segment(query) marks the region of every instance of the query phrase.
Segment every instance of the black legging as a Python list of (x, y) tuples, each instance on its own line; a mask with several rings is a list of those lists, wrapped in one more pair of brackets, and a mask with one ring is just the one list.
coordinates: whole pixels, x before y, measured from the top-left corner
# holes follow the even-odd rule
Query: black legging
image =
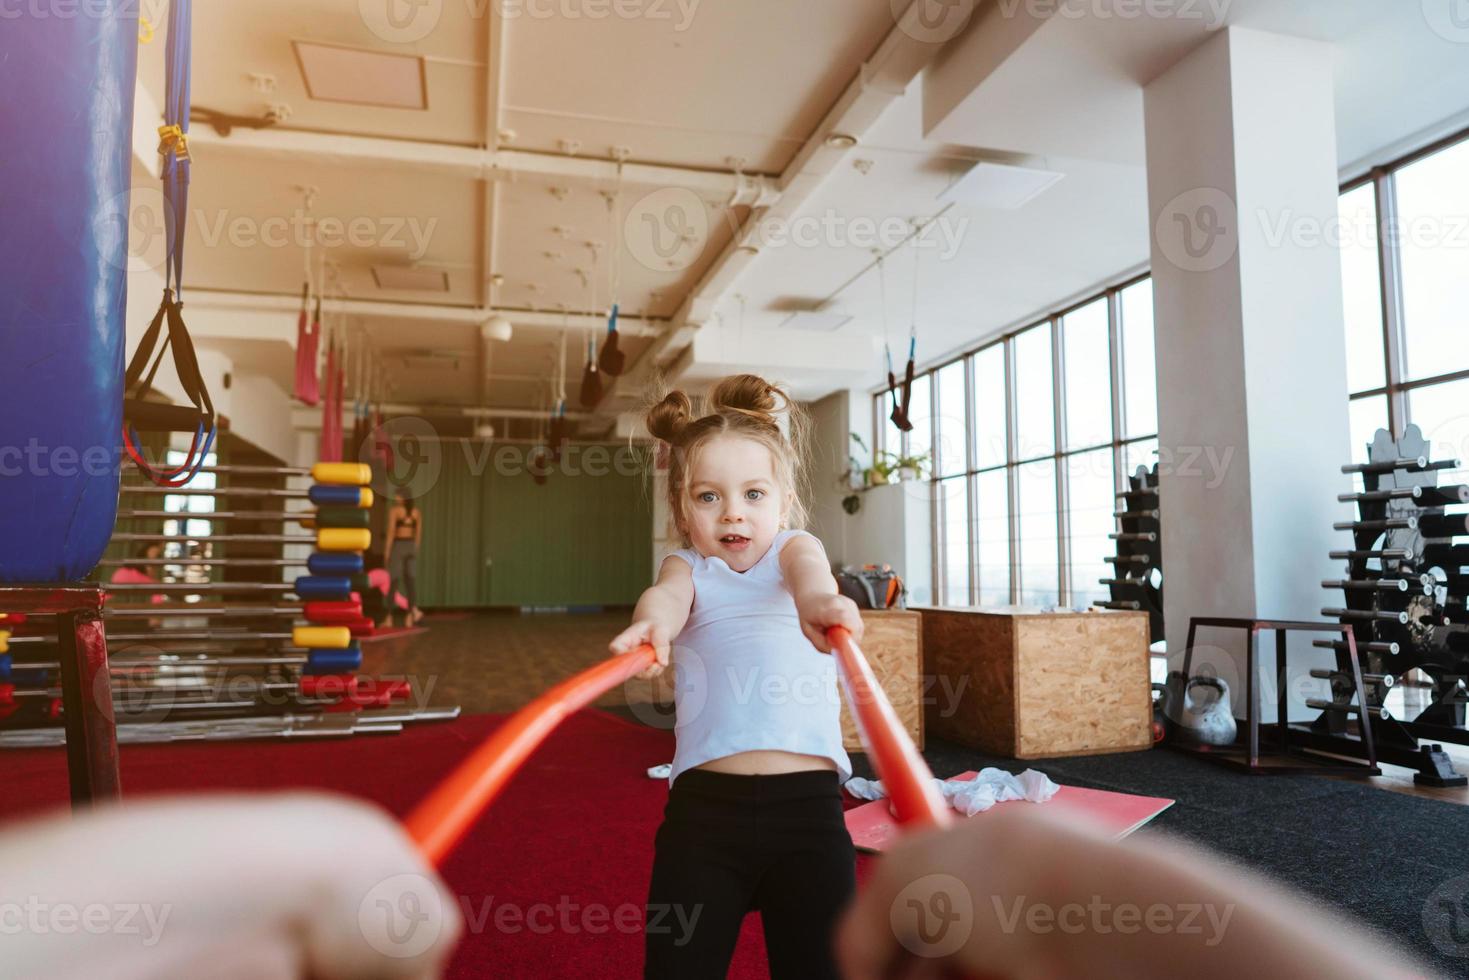
[(761, 910), (772, 980), (835, 978), (837, 974), (832, 949), (834, 926), (843, 906), (855, 894), (855, 851), (844, 821), (837, 772), (820, 770), (771, 775), (734, 775), (691, 768), (675, 779), (655, 842), (655, 858), (645, 918), (645, 978), (688, 980), (725, 977), (746, 911)]

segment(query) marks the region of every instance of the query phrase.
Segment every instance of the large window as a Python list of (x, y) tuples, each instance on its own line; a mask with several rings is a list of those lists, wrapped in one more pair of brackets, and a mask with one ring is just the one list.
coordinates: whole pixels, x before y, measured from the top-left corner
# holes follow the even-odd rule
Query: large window
[[(933, 448), (935, 595), (943, 604), (992, 606), (1016, 603), (1084, 608), (1109, 593), (1099, 582), (1113, 571), (1104, 558), (1114, 552), (1116, 494), (1133, 468), (1152, 465), (1158, 446), (1151, 282), (1146, 278), (1114, 289), (955, 360), (915, 380), (911, 415), (917, 427), (906, 436), (888, 422), (881, 427), (884, 450), (915, 455)], [(879, 416), (885, 420), (890, 410), (890, 393), (877, 395)]]
[[(1359, 183), (1347, 186), (1341, 197), (1343, 288), (1350, 401), (1349, 417), (1354, 461), (1364, 461), (1376, 430), (1387, 429), (1400, 438), (1408, 424), (1418, 424), (1436, 459), (1469, 457), (1469, 251), (1469, 139), (1469, 132), (1379, 169)], [(1464, 473), (1440, 473), (1441, 482), (1462, 482)]]

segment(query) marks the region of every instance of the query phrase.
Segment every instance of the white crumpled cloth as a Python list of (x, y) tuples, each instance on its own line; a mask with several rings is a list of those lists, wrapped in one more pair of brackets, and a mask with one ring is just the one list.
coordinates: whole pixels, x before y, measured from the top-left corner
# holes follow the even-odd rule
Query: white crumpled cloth
[[(995, 768), (985, 768), (976, 777), (968, 780), (933, 780), (951, 807), (967, 816), (990, 809), (997, 803), (1016, 800), (1044, 803), (1052, 798), (1060, 787), (1039, 771), (1028, 769), (1017, 775)], [(887, 796), (887, 791), (880, 781), (852, 777), (843, 785), (846, 790), (858, 799), (875, 800)]]
[(657, 765), (647, 769), (647, 777), (657, 779), (667, 779), (671, 772), (671, 763)]

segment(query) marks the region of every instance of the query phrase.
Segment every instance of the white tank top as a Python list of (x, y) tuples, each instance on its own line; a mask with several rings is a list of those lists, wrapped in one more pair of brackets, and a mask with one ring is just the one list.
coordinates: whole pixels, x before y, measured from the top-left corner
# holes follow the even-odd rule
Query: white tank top
[(735, 572), (720, 556), (704, 557), (691, 548), (670, 553), (690, 563), (695, 591), (691, 613), (682, 631), (673, 639), (670, 660), (675, 670), (676, 748), (669, 779), (671, 786), (682, 771), (741, 751), (776, 750), (827, 757), (837, 765), (842, 783), (851, 776), (851, 763), (843, 747), (836, 667), (831, 655), (819, 652), (801, 630), (793, 596), (784, 582), (778, 556), (785, 543), (806, 530), (779, 531), (765, 555), (745, 573)]

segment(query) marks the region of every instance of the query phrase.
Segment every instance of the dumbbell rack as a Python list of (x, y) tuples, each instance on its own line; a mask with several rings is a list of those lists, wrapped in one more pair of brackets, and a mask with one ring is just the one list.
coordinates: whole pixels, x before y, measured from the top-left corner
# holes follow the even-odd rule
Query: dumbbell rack
[(1114, 577), (1099, 580), (1110, 590), (1110, 601), (1095, 601), (1094, 607), (1116, 610), (1145, 611), (1149, 613), (1151, 642), (1164, 639), (1161, 558), (1161, 532), (1157, 467), (1150, 469), (1140, 466), (1129, 479), (1130, 489), (1116, 495), (1123, 509), (1113, 512), (1121, 530), (1108, 536), (1117, 543), (1117, 554), (1104, 559), (1114, 566)]
[[(1379, 760), (1415, 769), (1415, 782), (1435, 786), (1463, 786), (1467, 778), (1456, 772), (1440, 743), (1469, 744), (1465, 723), (1466, 679), (1469, 675), (1469, 567), (1469, 517), (1448, 510), (1469, 503), (1469, 485), (1437, 486), (1438, 473), (1460, 468), (1458, 460), (1430, 460), (1430, 448), (1417, 426), (1409, 425), (1401, 441), (1380, 429), (1370, 447), (1368, 463), (1342, 467), (1344, 472), (1361, 476), (1362, 490), (1338, 497), (1357, 506), (1358, 519), (1334, 525), (1353, 534), (1352, 549), (1332, 552), (1331, 558), (1346, 561), (1346, 579), (1322, 581), (1323, 587), (1342, 592), (1343, 605), (1324, 608), (1321, 613), (1350, 625), (1365, 665), (1366, 705), (1355, 703), (1344, 660), (1344, 642), (1319, 640), (1314, 645), (1337, 652), (1337, 670), (1313, 670), (1311, 676), (1329, 681), (1332, 698), (1307, 702), (1323, 711), (1313, 723), (1291, 726), (1312, 738), (1313, 747), (1361, 756), (1361, 732), (1370, 725)], [(1430, 704), (1411, 718), (1397, 718), (1386, 703), (1391, 690), (1406, 685), (1430, 689)], [(1416, 669), (1431, 679), (1427, 686), (1406, 676)]]
[[(158, 501), (158, 493), (214, 496), (279, 508), (310, 502), (315, 510), (170, 512), (147, 509), (120, 509), (120, 519), (162, 519), (205, 520), (230, 527), (229, 533), (195, 536), (115, 532), (114, 541), (126, 547), (154, 542), (226, 552), (239, 543), (276, 549), (289, 544), (309, 544), (319, 549), (305, 559), (209, 555), (110, 560), (100, 570), (105, 574), (120, 565), (143, 566), (159, 580), (154, 583), (108, 584), (103, 616), (111, 646), (112, 703), (119, 743), (256, 738), (312, 738), (398, 731), (408, 722), (457, 718), (458, 707), (412, 709), (398, 703), (412, 694), (407, 681), (386, 681), (356, 673), (362, 663), (359, 641), (375, 628), (349, 594), (367, 591), (360, 552), (370, 544), (369, 516), (372, 494), (367, 487), (323, 483), (299, 490), (189, 486), (161, 489), (126, 480), (123, 501)], [(65, 718), (61, 691), (53, 686), (60, 664), (53, 631), (45, 622), (18, 626), (0, 681), (0, 748), (63, 744)], [(247, 473), (254, 477), (301, 476), (307, 471), (282, 468), (221, 466), (202, 471), (216, 474)], [(278, 532), (297, 524), (311, 533), (255, 533), (261, 524)], [(197, 574), (180, 576), (174, 570), (187, 567)], [(151, 605), (153, 595), (165, 596), (166, 603)], [(309, 573), (290, 577), (291, 568)]]

